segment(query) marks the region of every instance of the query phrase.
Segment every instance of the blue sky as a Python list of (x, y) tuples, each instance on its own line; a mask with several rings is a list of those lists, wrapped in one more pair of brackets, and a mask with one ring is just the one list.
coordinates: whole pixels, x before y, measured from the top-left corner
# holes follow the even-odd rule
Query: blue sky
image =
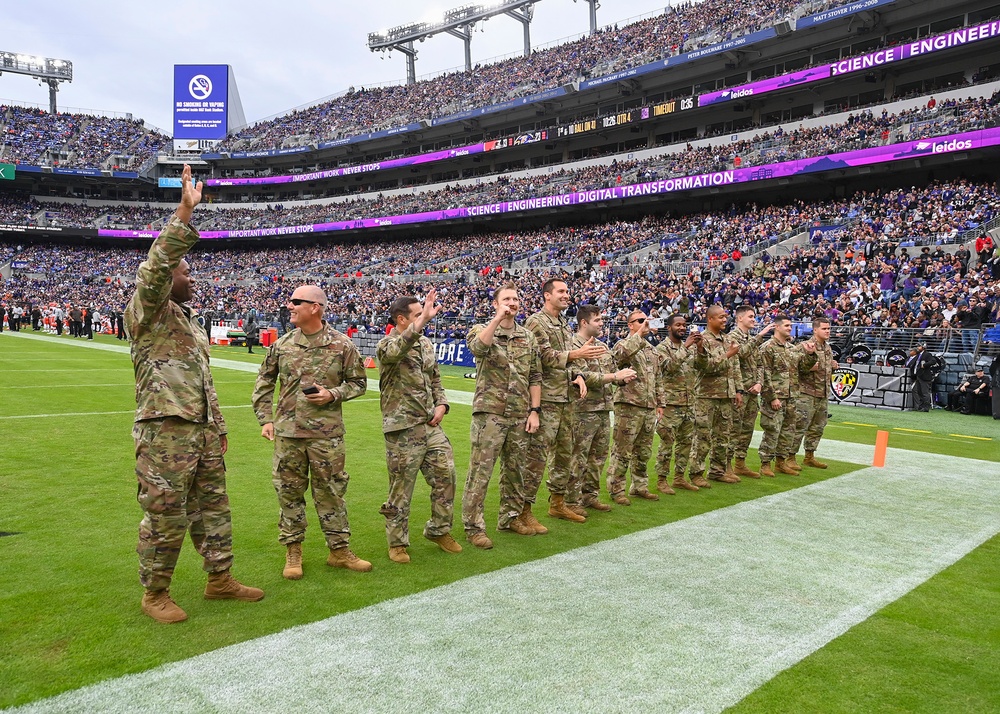
[[(405, 78), (404, 58), (396, 52), (385, 59), (367, 49), (367, 34), (395, 25), (441, 17), (446, 10), (466, 4), (459, 0), (371, 0), (366, 3), (306, 0), (277, 4), (287, 10), (276, 14), (275, 4), (258, 0), (156, 3), (116, 0), (93, 2), (50, 0), (42, 6), (13, 1), (4, 8), (4, 38), (0, 50), (72, 60), (75, 80), (60, 87), (59, 107), (128, 112), (168, 131), (171, 125), (172, 68), (174, 64), (213, 63), (233, 65), (247, 120), (252, 122), (355, 86), (398, 82)], [(571, 0), (539, 0), (531, 26), (533, 47), (586, 32), (589, 27), (588, 4)], [(473, 63), (521, 51), (523, 43), (521, 24), (507, 17), (495, 17), (472, 36)], [(458, 67), (464, 62), (461, 41), (443, 34), (418, 45), (417, 75)], [(602, 0), (598, 15), (599, 26), (662, 10), (668, 0)], [(0, 76), (0, 98), (48, 106), (48, 90), (32, 79), (7, 73)]]

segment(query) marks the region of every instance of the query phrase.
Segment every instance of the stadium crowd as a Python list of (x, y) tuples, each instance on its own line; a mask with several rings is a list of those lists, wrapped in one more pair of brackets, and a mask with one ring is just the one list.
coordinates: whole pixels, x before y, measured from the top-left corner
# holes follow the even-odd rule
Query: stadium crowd
[(610, 73), (748, 34), (764, 27), (770, 27), (799, 8), (804, 12), (816, 12), (843, 2), (800, 3), (796, 0), (770, 0), (740, 5), (722, 0), (706, 0), (669, 6), (665, 13), (623, 26), (611, 26), (584, 38), (492, 64), (476, 66), (472, 72), (454, 72), (413, 84), (354, 90), (318, 105), (250, 126), (222, 142), (222, 150), (257, 150), (287, 146), (287, 140), (298, 137), (298, 144), (335, 139), (370, 132), (527, 96), (581, 79)]
[(158, 151), (170, 139), (160, 133), (145, 129), (143, 121), (75, 113), (61, 113), (51, 114), (41, 109), (3, 105), (0, 109), (0, 159), (7, 163), (54, 166), (66, 168), (101, 168), (113, 156), (121, 156), (125, 161), (111, 167), (122, 170), (135, 170)]
[[(547, 229), (516, 234), (497, 232), (461, 238), (425, 238), (368, 243), (355, 240), (308, 247), (256, 250), (216, 249), (204, 243), (190, 258), (199, 282), (195, 304), (215, 317), (239, 318), (251, 309), (270, 317), (277, 316), (292, 287), (306, 280), (318, 283), (329, 293), (332, 319), (341, 326), (376, 332), (383, 328), (391, 299), (400, 291), (420, 294), (437, 285), (443, 309), (435, 330), (456, 335), (489, 308), (489, 292), (500, 279), (514, 279), (523, 289), (525, 315), (539, 308), (535, 287), (546, 273), (570, 276), (577, 302), (601, 305), (610, 319), (618, 321), (634, 306), (653, 316), (679, 312), (698, 322), (714, 301), (732, 308), (746, 301), (764, 315), (780, 310), (801, 321), (821, 313), (838, 324), (864, 329), (918, 328), (934, 339), (967, 341), (980, 326), (997, 322), (1000, 305), (1000, 262), (994, 245), (977, 230), (1000, 212), (1000, 195), (995, 184), (935, 182), (926, 187), (863, 192), (841, 201), (735, 208), (722, 212)], [(144, 249), (29, 245), (17, 251), (1, 244), (5, 254), (19, 266), (0, 286), (0, 295), (7, 304), (92, 306), (105, 315), (121, 309), (131, 290), (131, 283)], [(804, 230), (810, 231), (812, 240), (793, 249), (761, 250)], [(943, 246), (958, 238), (970, 241), (955, 249)]]
[[(202, 213), (202, 230), (241, 230), (342, 221), (487, 204), (611, 187), (618, 185), (755, 166), (877, 146), (903, 140), (915, 140), (995, 125), (1000, 117), (1000, 95), (943, 102), (896, 114), (868, 110), (850, 115), (843, 123), (763, 133), (728, 145), (691, 148), (675, 153), (666, 153), (643, 160), (624, 161), (576, 169), (561, 169), (550, 174), (517, 178), (502, 175), (487, 183), (444, 186), (439, 189), (394, 195), (360, 197), (330, 204), (275, 204), (262, 208), (221, 208)], [(160, 217), (158, 210), (124, 203), (119, 207), (72, 205), (42, 205), (26, 197), (24, 201), (0, 200), (0, 223), (24, 222), (23, 210), (36, 213), (43, 208), (52, 213), (56, 225), (85, 227), (108, 226), (139, 229), (150, 227)]]

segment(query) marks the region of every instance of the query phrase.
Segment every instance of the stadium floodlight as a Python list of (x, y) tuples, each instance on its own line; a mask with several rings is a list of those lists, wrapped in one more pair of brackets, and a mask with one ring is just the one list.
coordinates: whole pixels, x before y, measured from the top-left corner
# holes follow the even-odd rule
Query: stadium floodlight
[(368, 34), (368, 46), (371, 51), (391, 52), (398, 51), (406, 56), (407, 66), (407, 83), (411, 84), (416, 82), (415, 60), (418, 52), (414, 47), (414, 41), (423, 41), (437, 34), (448, 34), (462, 40), (464, 44), (466, 71), (471, 70), (471, 33), (476, 23), (498, 15), (506, 15), (520, 22), (523, 26), (524, 40), (524, 56), (530, 56), (530, 23), (533, 17), (534, 4), (541, 0), (502, 0), (489, 4), (468, 4), (445, 12), (443, 20), (437, 23), (415, 22)]
[(59, 82), (71, 82), (73, 78), (73, 66), (71, 61), (59, 59), (47, 58), (19, 53), (0, 51), (0, 74), (6, 72), (34, 77), (49, 86), (49, 95), (50, 113), (57, 113), (56, 98)]

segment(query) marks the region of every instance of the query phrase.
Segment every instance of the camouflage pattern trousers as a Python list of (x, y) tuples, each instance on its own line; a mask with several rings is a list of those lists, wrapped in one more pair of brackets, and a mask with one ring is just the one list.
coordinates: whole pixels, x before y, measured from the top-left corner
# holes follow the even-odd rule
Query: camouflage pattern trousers
[(137, 422), (133, 429), (138, 487), (137, 499), (145, 514), (139, 526), (138, 550), (140, 583), (149, 590), (162, 590), (169, 587), (185, 535), (189, 531), (196, 550), (203, 558), (205, 571), (211, 573), (227, 571), (232, 565), (231, 518), (225, 480), (225, 468), (219, 435), (214, 425), (193, 423), (176, 416)]
[(276, 436), (273, 463), (273, 484), (277, 494), (280, 508), (279, 525), (279, 543), (286, 545), (304, 541), (307, 526), (305, 493), (311, 482), (312, 494), (321, 529), (330, 550), (349, 546), (350, 533), (345, 497), (350, 476), (345, 472), (346, 449), (343, 437), (317, 438), (293, 438)]
[(733, 407), (732, 418), (732, 425), (729, 448), (729, 457), (745, 460), (753, 435), (755, 425), (760, 408), (760, 399), (759, 395), (748, 393), (743, 394), (743, 405), (739, 407)]
[(386, 517), (386, 534), (389, 547), (405, 547), (409, 545), (409, 518), (412, 497), (418, 473), (422, 473), (430, 488), (431, 517), (424, 526), (424, 536), (432, 538), (447, 534), (452, 529), (456, 475), (451, 444), (441, 427), (424, 424), (385, 434), (389, 489), (388, 498), (379, 511)]
[(769, 402), (761, 402), (761, 425), (764, 433), (758, 450), (761, 463), (767, 463), (778, 457), (783, 458), (795, 453), (796, 420), (795, 399), (781, 399), (781, 408), (777, 410), (772, 409)]
[(673, 455), (675, 476), (682, 479), (687, 470), (693, 447), (695, 420), (692, 406), (665, 405), (663, 409), (663, 416), (657, 423), (656, 431), (660, 439), (656, 462), (656, 472), (658, 480), (665, 479), (670, 475), (671, 459)]
[(607, 473), (608, 491), (611, 496), (622, 495), (625, 489), (627, 473), (631, 467), (632, 485), (630, 491), (648, 491), (648, 480), (647, 465), (651, 455), (656, 419), (655, 410), (618, 402), (615, 407), (615, 420), (611, 457)]
[[(574, 483), (580, 484), (582, 503), (599, 497), (601, 473), (608, 458), (611, 431), (609, 411), (595, 411), (593, 412), (575, 412), (573, 426), (575, 447), (573, 455), (572, 470), (574, 477)], [(569, 495), (565, 498), (569, 502)]]
[(573, 435), (572, 412), (570, 403), (542, 402), (538, 430), (530, 435), (525, 480), (525, 496), (527, 502), (534, 503), (547, 465), (549, 470), (549, 478), (546, 484), (550, 493), (564, 495), (568, 503), (579, 503), (581, 489), (579, 481), (575, 480), (572, 468), (573, 448)]
[(817, 449), (827, 424), (829, 404), (827, 398), (801, 394), (796, 400), (796, 434), (791, 454), (797, 453), (804, 437), (805, 443), (805, 451), (814, 453)]
[(706, 455), (709, 459), (708, 478), (717, 479), (725, 474), (729, 451), (729, 442), (733, 409), (733, 401), (728, 398), (697, 397), (694, 404), (695, 424), (695, 431), (690, 468), (690, 475), (692, 479), (705, 473)]
[(519, 516), (526, 503), (525, 496), (526, 459), (529, 446), (529, 434), (525, 431), (526, 417), (512, 418), (482, 412), (473, 414), (470, 430), (471, 451), (470, 464), (463, 495), (462, 512), (463, 526), (467, 535), (485, 531), (484, 500), (495, 463), (500, 459), (500, 504), (498, 522), (498, 529), (508, 529), (511, 521)]

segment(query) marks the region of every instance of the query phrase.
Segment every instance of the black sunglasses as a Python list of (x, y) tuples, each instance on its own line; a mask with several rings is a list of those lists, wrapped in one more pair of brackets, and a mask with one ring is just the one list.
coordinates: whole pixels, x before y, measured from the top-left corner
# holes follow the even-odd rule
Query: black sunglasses
[(304, 303), (316, 305), (324, 305), (318, 302), (304, 299), (297, 298), (293, 298), (288, 301), (295, 306), (299, 306)]
[(635, 322), (640, 324), (644, 323), (646, 318), (637, 318), (635, 319), (627, 321), (630, 323), (628, 324)]

